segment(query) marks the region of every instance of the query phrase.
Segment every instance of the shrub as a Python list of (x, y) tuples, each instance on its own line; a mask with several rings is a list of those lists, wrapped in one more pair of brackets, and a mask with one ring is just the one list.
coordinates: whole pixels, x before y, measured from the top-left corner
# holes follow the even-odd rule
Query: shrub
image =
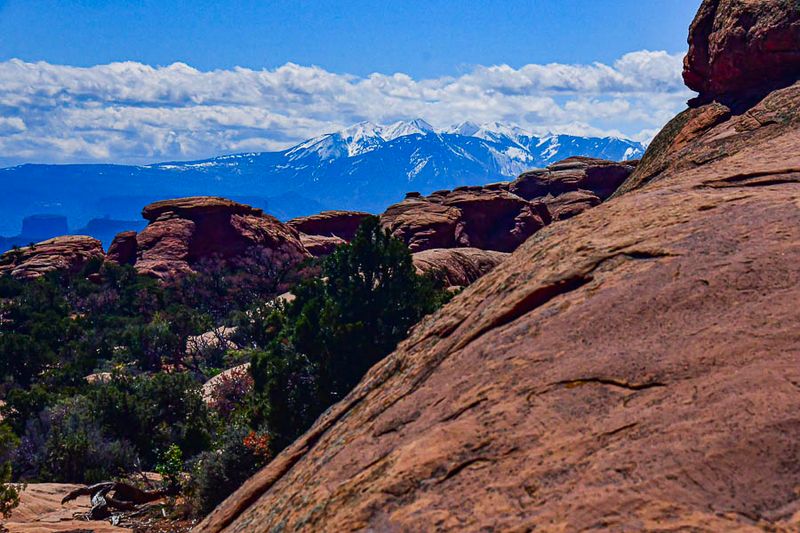
[(177, 486), (179, 482), (179, 478), (183, 468), (183, 454), (179, 446), (173, 444), (162, 454), (161, 461), (155, 466), (155, 471), (161, 475), (163, 482), (166, 486), (173, 487)]
[(212, 451), (202, 453), (192, 463), (192, 475), (189, 490), (196, 511), (203, 515), (210, 512), (269, 461), (269, 443), (266, 436), (254, 433), (243, 427), (235, 427), (224, 435), (218, 446)]
[(12, 471), (11, 456), (13, 452), (18, 444), (18, 440), (8, 425), (0, 425), (0, 515), (6, 518), (10, 515), (11, 511), (19, 504), (19, 494), (18, 487), (11, 483), (12, 479)]
[(207, 449), (210, 444), (213, 425), (208, 409), (203, 401), (198, 383), (187, 373), (169, 373), (161, 372), (151, 376), (145, 375), (135, 377), (118, 374), (109, 382), (95, 385), (87, 394), (100, 423), (115, 437), (132, 443), (140, 454), (146, 468), (150, 468), (160, 459), (159, 453), (175, 444), (186, 454), (190, 456)]
[(110, 439), (87, 406), (86, 398), (74, 397), (45, 410), (36, 419), (30, 420), (15, 456), (15, 462), (19, 476), (26, 480), (37, 481), (41, 480), (70, 483), (93, 483), (109, 479), (130, 470), (135, 461), (134, 449), (127, 441)]
[(253, 388), (253, 380), (249, 371), (245, 369), (239, 369), (235, 368), (221, 375), (210, 394), (209, 407), (226, 421), (232, 418), (236, 412), (240, 412), (244, 407)]

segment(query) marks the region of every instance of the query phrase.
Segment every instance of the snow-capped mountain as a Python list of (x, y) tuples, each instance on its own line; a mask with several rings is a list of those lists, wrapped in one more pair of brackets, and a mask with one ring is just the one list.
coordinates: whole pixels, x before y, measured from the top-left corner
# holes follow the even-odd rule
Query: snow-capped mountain
[(385, 126), (367, 122), (362, 122), (340, 131), (320, 136), (304, 142), (289, 150), (286, 156), (293, 161), (301, 160), (311, 155), (323, 161), (328, 161), (344, 157), (355, 157), (384, 147), (388, 143), (405, 135), (435, 136), (446, 148), (451, 149), (466, 137), (487, 141), (486, 149), (493, 155), (503, 176), (512, 177), (533, 165), (544, 166), (573, 155), (583, 155), (611, 159), (628, 160), (642, 156), (645, 146), (639, 143), (613, 137), (603, 138), (593, 138), (558, 135), (538, 136), (517, 126), (496, 122), (481, 125), (468, 121), (441, 130), (437, 130), (423, 119), (418, 118), (410, 121), (401, 121)]
[(498, 123), (476, 124), (468, 121), (438, 130), (421, 118), (384, 125), (363, 122), (339, 131), (312, 138), (284, 151), (225, 155), (201, 161), (159, 163), (145, 166), (93, 165), (24, 165), (0, 170), (0, 185), (5, 193), (0, 199), (0, 235), (17, 235), (23, 217), (35, 214), (55, 214), (67, 216), (70, 227), (83, 227), (90, 219), (106, 217), (117, 220), (137, 220), (142, 206), (151, 201), (172, 197), (195, 195), (221, 195), (255, 205), (284, 218), (316, 212), (323, 208), (356, 209), (379, 212), (412, 190), (426, 194), (436, 190), (508, 180), (528, 169), (545, 166), (568, 157), (578, 155), (615, 160), (640, 158), (646, 148), (642, 144), (619, 138), (596, 138), (561, 135), (538, 136), (514, 125)]
[(385, 143), (406, 135), (424, 135), (436, 133), (432, 126), (422, 119), (417, 119), (410, 121), (399, 121), (387, 126), (378, 125), (370, 122), (361, 122), (345, 129), (310, 139), (289, 150), (288, 155), (291, 160), (300, 159), (312, 153), (317, 155), (322, 160), (328, 160), (343, 157), (351, 157), (359, 155), (380, 147)]

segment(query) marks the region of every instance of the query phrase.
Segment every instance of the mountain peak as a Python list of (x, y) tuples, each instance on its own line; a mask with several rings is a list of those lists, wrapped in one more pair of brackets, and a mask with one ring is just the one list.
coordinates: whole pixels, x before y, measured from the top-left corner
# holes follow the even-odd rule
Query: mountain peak
[(447, 131), (447, 133), (462, 135), (467, 136), (472, 136), (480, 130), (480, 126), (475, 123), (471, 121), (464, 121), (459, 124), (451, 126)]
[(382, 138), (387, 141), (390, 141), (403, 136), (418, 134), (425, 135), (432, 133), (436, 133), (434, 127), (425, 120), (420, 118), (407, 121), (398, 121), (384, 128)]
[[(484, 148), (492, 153), (502, 174), (509, 177), (529, 167), (535, 162), (541, 166), (555, 162), (560, 157), (575, 155), (590, 155), (608, 158), (629, 159), (640, 157), (645, 149), (643, 145), (627, 140), (612, 138), (580, 137), (567, 135), (551, 135), (539, 136), (514, 124), (496, 121), (479, 124), (469, 120), (439, 131), (422, 118), (396, 121), (388, 126), (368, 121), (363, 121), (333, 133), (320, 136), (300, 144), (287, 152), (289, 159), (294, 161), (306, 154), (313, 154), (316, 159), (331, 161), (336, 159), (359, 156), (378, 149), (399, 138), (411, 136), (436, 136), (442, 133), (458, 136), (479, 139), (488, 143)], [(440, 141), (458, 153), (464, 153), (460, 144), (466, 141), (451, 138), (447, 139), (439, 136)]]

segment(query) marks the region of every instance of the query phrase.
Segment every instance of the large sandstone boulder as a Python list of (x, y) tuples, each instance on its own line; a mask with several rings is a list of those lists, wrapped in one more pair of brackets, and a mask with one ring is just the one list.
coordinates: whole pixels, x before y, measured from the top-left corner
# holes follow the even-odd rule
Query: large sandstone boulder
[(735, 100), (754, 95), (763, 95), (766, 91), (790, 85), (800, 78), (800, 4), (795, 0), (704, 0), (699, 12), (690, 29), (689, 41), (690, 49), (685, 59), (684, 80), (690, 88), (700, 93), (698, 102), (703, 103), (712, 99)]
[(252, 387), (252, 380), (249, 376), (251, 363), (245, 363), (228, 369), (227, 369), (206, 381), (201, 388), (201, 393), (203, 400), (206, 404), (213, 404), (215, 399), (215, 394), (228, 383), (235, 381), (241, 381), (246, 388)]
[(431, 249), (413, 254), (413, 264), (419, 274), (429, 274), (439, 277), (446, 287), (465, 287), (471, 284), (490, 271), (508, 257), (507, 253), (471, 248), (454, 248), (450, 249)]
[(288, 225), (294, 228), (300, 233), (312, 236), (337, 237), (348, 242), (352, 240), (358, 228), (365, 218), (373, 215), (364, 212), (344, 211), (325, 211), (311, 216), (295, 218), (287, 222)]
[(556, 197), (562, 194), (581, 190), (592, 193), (602, 200), (608, 199), (633, 171), (638, 161), (632, 161), (619, 163), (584, 157), (572, 157), (543, 169), (538, 169), (523, 173), (513, 182), (508, 186), (511, 192), (521, 197), (529, 200), (547, 196)]
[(565, 220), (576, 216), (593, 207), (599, 205), (602, 201), (597, 195), (589, 191), (579, 190), (567, 192), (555, 197), (546, 197), (545, 203), (553, 221)]
[(0, 256), (0, 275), (10, 275), (18, 279), (33, 279), (54, 271), (69, 273), (77, 273), (86, 266), (88, 262), (94, 259), (103, 259), (104, 253), (101, 242), (89, 236), (63, 236), (51, 239), (29, 246), (7, 252)]
[(151, 222), (136, 238), (137, 259), (134, 267), (141, 273), (164, 279), (196, 271), (194, 267), (205, 260), (221, 259), (232, 265), (246, 261), (256, 261), (263, 265), (271, 265), (277, 268), (289, 268), (310, 256), (301, 243), (297, 231), (257, 209), (225, 199), (212, 197), (194, 197), (157, 202), (144, 208), (143, 217)]
[(110, 245), (106, 255), (106, 260), (122, 265), (133, 265), (136, 261), (138, 248), (137, 241), (137, 235), (135, 231), (128, 231), (117, 234)]
[(399, 204), (390, 207), (381, 217), (381, 224), (394, 236), (406, 242), (412, 252), (440, 248), (469, 247), (506, 252), (512, 251), (527, 238), (551, 221), (543, 202), (532, 203), (506, 190), (495, 190), (479, 187), (462, 187), (452, 191), (437, 192), (427, 197), (409, 197)]
[(722, 113), (713, 105), (686, 113), (665, 128), (622, 193), (577, 217), (542, 229), (502, 263), (417, 327), (393, 354), (373, 368), (352, 393), (319, 418), (315, 426), (236, 492), (197, 528), (201, 532), (408, 530), (796, 531), (800, 529), (800, 460), (800, 307), (800, 84), (772, 93), (743, 114)]
[(382, 226), (390, 231), (392, 235), (404, 241), (412, 252), (436, 248), (448, 248), (456, 246), (455, 232), (460, 216), (459, 210), (452, 207), (445, 206), (432, 195), (429, 199), (416, 195), (409, 196), (402, 202), (389, 207), (380, 217)]
[(439, 191), (425, 197), (415, 193), (409, 194), (403, 202), (391, 206), (381, 217), (381, 224), (398, 238), (404, 241), (413, 252), (442, 248), (469, 247), (506, 252), (512, 252), (529, 237), (553, 221), (573, 217), (605, 200), (632, 174), (637, 162), (618, 163), (588, 158), (574, 157), (548, 167), (524, 173), (513, 182), (471, 187), (461, 187), (452, 191)]
[(302, 244), (309, 253), (314, 257), (321, 257), (329, 255), (334, 252), (336, 248), (347, 243), (344, 239), (336, 236), (308, 235), (302, 232), (299, 236)]

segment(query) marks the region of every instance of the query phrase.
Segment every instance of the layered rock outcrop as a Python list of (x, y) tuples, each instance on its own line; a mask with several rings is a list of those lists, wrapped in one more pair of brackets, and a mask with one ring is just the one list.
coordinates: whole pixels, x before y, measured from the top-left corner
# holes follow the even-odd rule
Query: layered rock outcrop
[(553, 221), (570, 218), (598, 204), (610, 196), (633, 172), (636, 162), (619, 163), (576, 157), (561, 162), (547, 168), (524, 173), (513, 182), (493, 184), (481, 187), (462, 187), (452, 191), (440, 191), (425, 197), (411, 193), (404, 201), (389, 208), (381, 217), (381, 224), (395, 236), (407, 243), (413, 252), (438, 248), (470, 247), (505, 252), (512, 252), (529, 237)]
[(354, 237), (358, 228), (365, 218), (372, 216), (368, 213), (352, 211), (325, 211), (315, 215), (292, 219), (286, 223), (298, 231), (303, 245), (310, 254), (315, 257), (322, 257), (330, 254), (339, 246), (351, 241)]
[(326, 211), (311, 216), (295, 218), (287, 222), (288, 225), (294, 228), (300, 233), (313, 236), (336, 237), (348, 242), (352, 240), (358, 228), (365, 218), (372, 216), (368, 213), (352, 211)]
[(413, 263), (419, 273), (433, 275), (442, 281), (446, 287), (453, 288), (465, 287), (473, 283), (493, 269), (510, 255), (506, 253), (472, 248), (453, 248), (451, 249), (431, 249), (413, 254)]
[[(575, 218), (543, 228), (496, 268), (418, 326), (393, 354), (372, 369), (352, 393), (322, 416), (314, 427), (235, 493), (196, 529), (203, 532), (398, 530), (579, 530), (794, 531), (800, 529), (798, 442), (800, 438), (800, 308), (800, 88), (799, 84), (773, 92), (743, 113), (712, 104), (685, 112), (663, 130), (619, 195)], [(723, 17), (728, 6), (758, 2), (707, 2)]]
[(299, 237), (302, 244), (309, 253), (314, 257), (321, 257), (329, 255), (335, 251), (337, 247), (348, 243), (348, 241), (336, 236), (306, 235), (308, 234), (301, 233)]
[(193, 272), (196, 265), (203, 261), (218, 258), (235, 266), (237, 262), (251, 260), (273, 265), (277, 268), (290, 268), (310, 256), (300, 241), (297, 231), (257, 209), (225, 199), (212, 197), (193, 197), (157, 202), (145, 207), (142, 214), (150, 223), (136, 238), (137, 255), (134, 267), (141, 273), (164, 279)]
[(110, 245), (106, 255), (107, 260), (120, 265), (132, 265), (136, 263), (138, 249), (137, 240), (137, 235), (135, 231), (128, 231), (117, 234)]
[(101, 242), (89, 236), (63, 236), (51, 239), (29, 246), (7, 252), (0, 257), (0, 275), (10, 275), (18, 279), (33, 279), (54, 271), (69, 273), (75, 273), (81, 270), (92, 260), (102, 260), (105, 256)]
[(716, 99), (730, 103), (762, 95), (771, 90), (793, 84), (798, 78), (800, 67), (800, 7), (795, 0), (704, 0), (690, 30), (689, 41), (690, 48), (685, 60), (684, 79), (688, 87), (700, 93), (697, 103), (703, 103)]

